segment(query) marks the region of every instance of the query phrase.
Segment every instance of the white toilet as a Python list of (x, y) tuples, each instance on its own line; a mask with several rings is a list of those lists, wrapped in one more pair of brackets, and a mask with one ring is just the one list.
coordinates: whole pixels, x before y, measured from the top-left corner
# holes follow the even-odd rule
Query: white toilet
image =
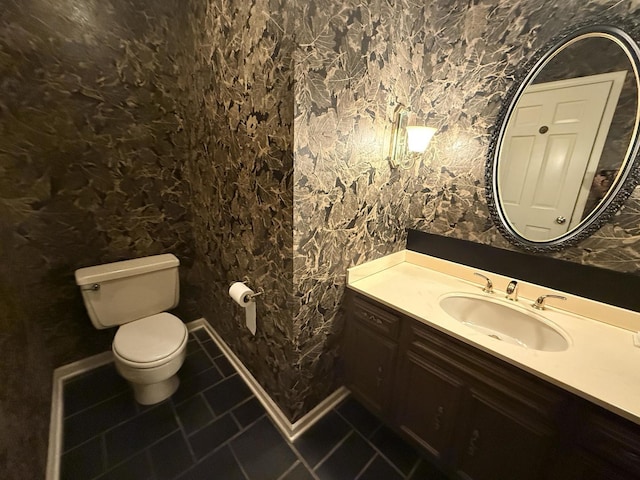
[(145, 406), (163, 401), (175, 392), (179, 384), (177, 373), (184, 361), (188, 336), (187, 329), (182, 320), (164, 311), (175, 307), (179, 300), (179, 280), (178, 271), (179, 261), (173, 254), (164, 254), (78, 269), (75, 273), (76, 282), (80, 287), (85, 305), (93, 325), (98, 329), (120, 326), (115, 336), (112, 347), (116, 369), (132, 385), (137, 402)]

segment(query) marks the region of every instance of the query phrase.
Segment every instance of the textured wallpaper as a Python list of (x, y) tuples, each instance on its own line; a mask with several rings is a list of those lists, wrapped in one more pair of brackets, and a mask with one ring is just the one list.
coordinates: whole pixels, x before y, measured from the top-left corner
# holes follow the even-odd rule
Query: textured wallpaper
[[(404, 248), (404, 231), (406, 227), (510, 249), (514, 248), (496, 230), (489, 215), (484, 192), (484, 171), (490, 137), (502, 100), (520, 66), (564, 27), (604, 13), (631, 18), (638, 13), (637, 2), (572, 1), (550, 2), (523, 0), (509, 2), (440, 0), (432, 2), (388, 1), (350, 1), (338, 2), (317, 0), (297, 3), (295, 68), (296, 92), (294, 187), (294, 282), (299, 303), (295, 326), (309, 403), (329, 392), (315, 378), (330, 378), (335, 372), (335, 337), (342, 325), (340, 306), (348, 267)], [(637, 191), (618, 215), (587, 241), (553, 256), (575, 262), (640, 274), (640, 196)], [(385, 142), (392, 110), (398, 102), (411, 107), (418, 120), (439, 129), (423, 160), (411, 170), (392, 171), (385, 159)]]
[[(637, 2), (498, 0), (477, 1), (279, 0), (34, 1), (28, 2), (4, 1), (0, 29), (0, 346), (3, 352), (0, 371), (0, 460), (16, 478), (41, 478), (45, 459), (51, 369), (109, 348), (112, 332), (98, 332), (91, 326), (72, 276), (77, 267), (163, 252), (174, 252), (182, 261), (181, 317), (187, 321), (202, 315), (214, 326), (292, 421), (298, 419), (338, 385), (341, 306), (347, 268), (404, 248), (406, 227), (512, 249), (492, 225), (484, 196), (484, 168), (489, 139), (502, 99), (520, 65), (563, 27), (602, 12), (631, 17), (638, 14)], [(640, 271), (640, 195), (636, 194), (617, 217), (586, 242), (555, 256), (579, 263), (632, 272)], [(392, 170), (385, 158), (385, 140), (396, 103), (408, 104), (418, 117), (439, 130), (424, 159), (411, 170)], [(258, 334), (253, 338), (243, 326), (243, 311), (226, 296), (229, 283), (247, 276), (251, 287), (266, 290), (258, 302)]]
[(187, 159), (189, 138), (184, 132), (182, 104), (190, 80), (180, 67), (193, 51), (193, 40), (190, 47), (186, 11), (176, 8), (181, 2), (163, 1), (43, 1), (3, 1), (0, 23), (0, 352), (0, 463), (4, 478), (44, 478), (52, 368), (110, 349), (113, 331), (96, 331), (89, 321), (72, 274), (79, 267), (173, 251), (182, 261), (183, 292), (181, 317), (187, 320), (198, 318), (190, 300), (187, 272), (193, 262), (194, 248), (188, 189), (180, 171)]
[[(195, 12), (191, 22), (197, 34), (195, 51), (195, 86), (187, 123), (191, 147), (185, 175), (190, 185), (196, 255), (192, 277), (201, 290), (199, 295), (201, 312), (286, 413), (293, 417), (298, 402), (296, 360), (293, 339), (294, 300), (292, 254), (293, 244), (293, 71), (291, 67), (292, 39), (289, 13), (281, 0), (259, 0), (252, 2), (238, 0), (229, 2), (215, 1)], [(235, 304), (228, 295), (229, 283), (249, 278), (248, 285), (255, 290), (262, 288), (266, 293), (257, 300), (258, 331), (255, 338), (244, 325), (244, 310)]]

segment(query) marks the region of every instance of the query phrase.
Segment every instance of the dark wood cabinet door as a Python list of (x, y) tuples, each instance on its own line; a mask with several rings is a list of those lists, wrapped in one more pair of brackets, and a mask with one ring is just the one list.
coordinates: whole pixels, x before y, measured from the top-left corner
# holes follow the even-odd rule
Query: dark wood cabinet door
[(583, 478), (591, 480), (628, 479), (640, 479), (640, 426), (597, 407), (581, 402), (583, 406), (579, 410), (575, 435), (577, 441), (574, 450), (574, 456), (582, 454), (582, 460), (586, 458), (591, 465), (583, 474)]
[(581, 449), (574, 449), (568, 452), (565, 452), (561, 455), (548, 478), (550, 480), (565, 480), (569, 479), (584, 480), (638, 480), (639, 476), (635, 474), (624, 471), (617, 466), (603, 460), (591, 453)]
[(347, 383), (353, 394), (370, 409), (375, 413), (386, 416), (388, 410), (389, 398), (392, 388), (392, 381), (394, 373), (397, 344), (375, 332), (366, 325), (354, 320), (349, 324), (345, 349)]
[(402, 361), (401, 372), (396, 390), (396, 397), (393, 403), (397, 406), (396, 421), (401, 430), (411, 437), (436, 457), (449, 457), (455, 428), (461, 404), (465, 392), (463, 383), (444, 368), (408, 350)]
[(512, 402), (486, 392), (472, 391), (468, 402), (469, 412), (467, 425), (461, 425), (458, 443), (457, 466), (458, 476), (463, 479), (484, 480), (540, 480), (546, 477), (545, 472), (549, 458), (555, 444), (555, 436), (545, 423), (535, 424), (535, 414), (528, 409), (519, 411), (520, 407)]

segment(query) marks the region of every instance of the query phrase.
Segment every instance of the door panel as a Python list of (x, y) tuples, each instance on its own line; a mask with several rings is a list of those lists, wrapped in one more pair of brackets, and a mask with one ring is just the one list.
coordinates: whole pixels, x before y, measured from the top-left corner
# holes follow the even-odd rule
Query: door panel
[(580, 78), (530, 86), (518, 102), (518, 108), (505, 136), (498, 174), (499, 194), (509, 222), (515, 230), (533, 241), (542, 241), (560, 236), (576, 223), (574, 216), (581, 217), (585, 199), (581, 197), (585, 182), (590, 184), (601, 153), (600, 137), (608, 132), (610, 120), (606, 113), (610, 107), (610, 102), (618, 100), (611, 98), (615, 81), (604, 79), (597, 81), (585, 77), (584, 84), (577, 84)]
[[(517, 407), (490, 396), (485, 393), (472, 392), (470, 421), (462, 436), (458, 458), (458, 473), (461, 478), (477, 480), (540, 480), (553, 445), (554, 437), (544, 424), (537, 425), (531, 420), (535, 417), (532, 411), (521, 406)], [(518, 408), (523, 409), (519, 413)]]
[(429, 362), (412, 352), (408, 352), (404, 359), (402, 370), (401, 386), (398, 390), (399, 394), (397, 400), (398, 408), (397, 419), (399, 427), (427, 449), (432, 454), (437, 457), (447, 456), (453, 437), (455, 423), (457, 419), (464, 392), (464, 384), (450, 373), (433, 363)]
[(397, 347), (396, 343), (374, 332), (368, 327), (355, 320), (350, 322), (346, 349), (348, 353), (347, 364), (347, 382), (353, 393), (374, 412), (384, 416), (387, 412), (388, 402), (391, 391), (391, 381), (393, 377)]

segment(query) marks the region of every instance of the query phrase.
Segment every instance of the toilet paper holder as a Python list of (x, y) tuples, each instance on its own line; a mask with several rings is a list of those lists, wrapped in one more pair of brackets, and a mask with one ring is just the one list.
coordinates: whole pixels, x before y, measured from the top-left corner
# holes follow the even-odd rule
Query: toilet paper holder
[(263, 291), (262, 287), (259, 287), (255, 293), (253, 294), (248, 295), (248, 296), (250, 300), (254, 300), (257, 297), (264, 294), (264, 289)]
[[(258, 287), (255, 293), (247, 295), (249, 299), (249, 300), (253, 300), (257, 297), (263, 295), (265, 292), (263, 288), (262, 287)], [(248, 284), (250, 280), (248, 276), (244, 276), (240, 283)], [(236, 282), (231, 282), (230, 281), (229, 286), (234, 285), (232, 284)]]

